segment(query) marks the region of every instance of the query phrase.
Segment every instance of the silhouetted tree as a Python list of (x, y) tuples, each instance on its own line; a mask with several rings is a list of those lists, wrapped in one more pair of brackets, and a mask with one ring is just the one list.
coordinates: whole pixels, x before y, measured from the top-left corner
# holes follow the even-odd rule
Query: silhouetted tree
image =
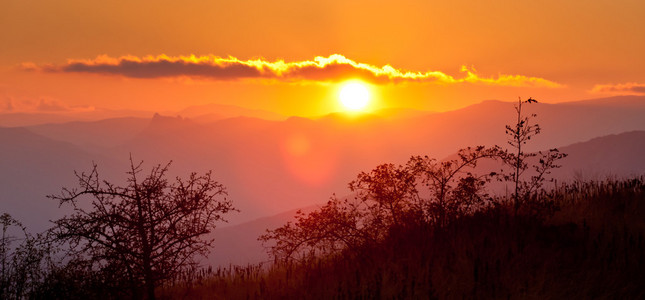
[(452, 219), (472, 211), (472, 207), (482, 206), (487, 196), (483, 189), (484, 183), (490, 180), (490, 173), (480, 176), (472, 173), (479, 160), (486, 158), (495, 159), (500, 156), (500, 148), (475, 147), (460, 150), (456, 159), (440, 161), (426, 157), (415, 156), (411, 158), (405, 166), (396, 166), (392, 164), (383, 164), (368, 172), (361, 172), (354, 181), (349, 183), (349, 187), (355, 196), (341, 200), (334, 197), (319, 209), (307, 214), (298, 211), (295, 221), (273, 230), (269, 230), (258, 239), (269, 246), (269, 253), (277, 259), (288, 261), (295, 258), (305, 258), (311, 255), (319, 255), (337, 253), (342, 250), (353, 252), (366, 244), (381, 241), (394, 229), (426, 223), (430, 223), (442, 226)]
[[(531, 123), (532, 119), (538, 116), (534, 113), (529, 115), (525, 115), (522, 110), (524, 104), (538, 103), (538, 101), (532, 98), (523, 101), (518, 97), (518, 103), (514, 106), (517, 118), (515, 125), (506, 125), (506, 133), (508, 137), (508, 143), (512, 148), (502, 153), (502, 158), (505, 163), (511, 167), (512, 171), (504, 176), (506, 180), (512, 182), (514, 186), (513, 199), (515, 213), (519, 210), (523, 203), (526, 202), (533, 192), (540, 189), (546, 180), (546, 175), (550, 174), (552, 169), (559, 168), (557, 161), (565, 157), (566, 154), (559, 152), (558, 149), (551, 149), (545, 152), (541, 151), (537, 152), (526, 152), (523, 147), (533, 137), (541, 132), (541, 128), (538, 123)], [(523, 180), (523, 175), (531, 166), (534, 172), (528, 180)], [(530, 163), (533, 158), (537, 159), (537, 163)]]
[(165, 178), (170, 164), (154, 166), (148, 175), (142, 178), (142, 163), (136, 164), (130, 158), (130, 167), (126, 186), (121, 187), (107, 181), (100, 180), (96, 164), (89, 173), (77, 174), (80, 188), (64, 189), (60, 195), (50, 197), (72, 207), (75, 212), (54, 222), (53, 232), (57, 240), (69, 243), (71, 249), (82, 257), (88, 257), (93, 268), (119, 274), (132, 284), (133, 297), (138, 298), (138, 289), (143, 286), (148, 299), (155, 299), (155, 287), (166, 280), (173, 278), (183, 269), (195, 264), (194, 257), (208, 253), (214, 239), (205, 236), (215, 228), (217, 221), (223, 220), (222, 215), (234, 210), (231, 202), (227, 200), (225, 188), (211, 178), (211, 172), (201, 175), (193, 173), (186, 179), (177, 178), (171, 183)]
[(353, 250), (369, 241), (374, 241), (374, 235), (380, 232), (372, 230), (375, 224), (362, 222), (366, 216), (366, 211), (359, 208), (360, 203), (353, 202), (346, 199), (342, 200), (333, 197), (323, 206), (317, 210), (306, 214), (299, 210), (296, 214), (295, 220), (273, 230), (269, 230), (258, 238), (266, 245), (271, 244), (269, 252), (277, 261), (287, 262), (293, 260), (304, 260), (312, 256), (333, 254), (346, 249)]
[(378, 166), (370, 172), (362, 172), (358, 174), (357, 179), (349, 183), (350, 190), (355, 193), (355, 199), (364, 206), (364, 210), (369, 211), (369, 219), (362, 222), (372, 224), (373, 231), (382, 232), (389, 227), (402, 226), (411, 219), (423, 215), (423, 204), (417, 188), (417, 177), (414, 171), (409, 165), (403, 166), (396, 166), (393, 164), (383, 164)]
[(415, 156), (407, 163), (416, 176), (427, 189), (426, 198), (421, 200), (424, 206), (428, 219), (440, 225), (444, 225), (450, 219), (469, 212), (472, 208), (482, 205), (487, 195), (483, 188), (485, 183), (489, 181), (495, 173), (479, 175), (473, 172), (479, 161), (483, 159), (498, 159), (503, 151), (497, 146), (489, 148), (480, 146), (473, 148), (469, 147), (458, 151), (457, 158), (440, 161), (426, 156)]
[(381, 240), (386, 236), (391, 228), (403, 226), (414, 221), (423, 219), (423, 208), (416, 188), (417, 182), (415, 174), (408, 166), (396, 166), (392, 164), (384, 164), (378, 166), (370, 172), (361, 172), (354, 181), (349, 183), (349, 187), (355, 196), (340, 200), (334, 196), (321, 208), (308, 214), (298, 211), (295, 222), (289, 222), (285, 225), (274, 230), (269, 230), (258, 239), (267, 244), (273, 243), (269, 251), (275, 258), (287, 261), (294, 258), (306, 258), (313, 254), (319, 255), (335, 253), (343, 250), (354, 251), (363, 245)]
[(39, 235), (34, 236), (27, 232), (23, 225), (8, 214), (4, 213), (0, 217), (1, 236), (0, 241), (0, 299), (22, 299), (26, 297), (38, 287), (42, 278), (46, 272), (43, 263), (49, 254), (49, 245), (46, 239)]

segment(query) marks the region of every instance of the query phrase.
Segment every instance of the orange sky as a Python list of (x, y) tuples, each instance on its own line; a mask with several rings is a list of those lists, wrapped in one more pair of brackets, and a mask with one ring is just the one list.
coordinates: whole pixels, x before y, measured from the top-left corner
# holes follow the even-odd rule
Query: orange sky
[(428, 110), (450, 110), (487, 99), (513, 100), (520, 96), (554, 102), (623, 94), (645, 94), (645, 1), (349, 1), (345, 0), (305, 1), (233, 1), (98, 1), (4, 0), (0, 13), (0, 111), (57, 111), (96, 108), (172, 111), (196, 104), (219, 103), (269, 110), (288, 115), (316, 116), (340, 109), (337, 103), (338, 83), (344, 79), (358, 77), (371, 82), (373, 97), (372, 108), (405, 107)]

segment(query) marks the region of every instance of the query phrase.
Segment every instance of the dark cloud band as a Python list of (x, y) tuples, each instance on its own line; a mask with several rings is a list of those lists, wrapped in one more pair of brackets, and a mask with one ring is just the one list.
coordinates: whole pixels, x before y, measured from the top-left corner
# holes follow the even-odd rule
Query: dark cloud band
[(111, 75), (117, 75), (134, 78), (187, 77), (220, 80), (266, 79), (291, 82), (303, 81), (334, 82), (354, 78), (377, 84), (408, 82), (423, 82), (449, 84), (466, 82), (489, 85), (542, 87), (555, 88), (563, 85), (541, 78), (518, 75), (499, 75), (494, 78), (481, 77), (464, 67), (461, 70), (467, 74), (462, 78), (457, 78), (438, 71), (419, 72), (405, 71), (387, 65), (380, 67), (356, 62), (338, 54), (327, 57), (317, 57), (313, 60), (286, 62), (281, 60), (272, 62), (261, 59), (251, 60), (242, 60), (232, 57), (225, 58), (216, 56), (187, 56), (171, 57), (164, 55), (142, 57), (127, 56), (118, 58), (100, 56), (93, 60), (72, 60), (63, 65), (36, 66), (32, 64), (25, 64), (25, 69), (58, 72), (93, 73)]

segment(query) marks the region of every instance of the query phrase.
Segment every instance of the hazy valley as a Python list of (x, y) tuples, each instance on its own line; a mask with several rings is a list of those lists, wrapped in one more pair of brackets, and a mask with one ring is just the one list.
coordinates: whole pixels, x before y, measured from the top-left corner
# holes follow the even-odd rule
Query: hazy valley
[[(324, 203), (333, 194), (342, 196), (348, 193), (347, 184), (361, 171), (368, 171), (378, 164), (388, 162), (403, 163), (412, 155), (426, 155), (438, 158), (448, 157), (459, 148), (480, 145), (505, 145), (504, 125), (513, 122), (513, 102), (486, 101), (462, 109), (440, 113), (427, 113), (416, 111), (383, 111), (377, 114), (355, 116), (340, 114), (327, 115), (317, 119), (292, 117), (281, 120), (278, 115), (224, 106), (189, 108), (173, 116), (154, 115), (150, 118), (124, 116), (110, 119), (0, 128), (0, 157), (0, 186), (3, 209), (24, 222), (30, 230), (38, 231), (48, 227), (51, 220), (64, 213), (57, 203), (44, 196), (59, 193), (61, 188), (75, 184), (74, 171), (88, 171), (95, 162), (102, 178), (116, 181), (123, 180), (130, 154), (136, 160), (144, 160), (146, 166), (174, 161), (170, 170), (173, 176), (213, 170), (215, 178), (227, 188), (229, 198), (241, 212), (228, 214), (229, 224), (222, 223), (217, 233), (217, 245), (209, 260), (217, 264), (244, 263), (246, 258), (254, 262), (264, 255), (256, 237), (266, 229), (284, 223), (295, 209)], [(532, 151), (556, 148), (570, 155), (562, 161), (563, 167), (552, 174), (560, 181), (641, 175), (645, 170), (645, 97), (634, 96), (590, 100), (557, 104), (536, 104), (530, 108), (543, 130), (529, 146)]]

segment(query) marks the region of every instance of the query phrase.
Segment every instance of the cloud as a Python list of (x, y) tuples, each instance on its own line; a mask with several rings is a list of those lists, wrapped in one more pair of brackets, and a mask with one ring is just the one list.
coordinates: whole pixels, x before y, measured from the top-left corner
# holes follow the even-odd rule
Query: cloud
[(55, 72), (95, 73), (109, 75), (117, 75), (134, 78), (153, 78), (184, 77), (217, 80), (233, 80), (256, 79), (290, 82), (310, 81), (317, 82), (335, 82), (353, 78), (357, 78), (377, 84), (408, 82), (436, 83), (443, 84), (466, 83), (507, 86), (557, 88), (563, 85), (546, 79), (521, 75), (505, 75), (501, 74), (496, 77), (481, 77), (472, 70), (462, 67), (465, 77), (456, 78), (439, 71), (430, 71), (422, 72), (397, 69), (389, 65), (380, 67), (354, 61), (338, 54), (326, 57), (319, 56), (311, 60), (288, 62), (283, 60), (269, 61), (262, 59), (242, 60), (230, 56), (225, 58), (212, 55), (202, 56), (181, 56), (173, 57), (164, 55), (140, 57), (126, 56), (115, 58), (103, 55), (91, 60), (69, 60), (67, 64), (38, 66), (32, 63), (23, 63), (23, 69)]
[(50, 99), (40, 99), (35, 107), (36, 112), (37, 111), (44, 112), (62, 112), (69, 111), (72, 109), (56, 100)]
[(69, 106), (56, 99), (49, 97), (40, 97), (36, 98), (28, 97), (15, 97), (4, 95), (0, 97), (0, 113), (65, 113), (86, 112), (95, 110), (95, 108), (90, 106)]
[(630, 82), (632, 83), (616, 84), (602, 84), (596, 85), (592, 88), (591, 92), (596, 93), (608, 93), (612, 94), (633, 95), (645, 95), (645, 83), (638, 83)]

